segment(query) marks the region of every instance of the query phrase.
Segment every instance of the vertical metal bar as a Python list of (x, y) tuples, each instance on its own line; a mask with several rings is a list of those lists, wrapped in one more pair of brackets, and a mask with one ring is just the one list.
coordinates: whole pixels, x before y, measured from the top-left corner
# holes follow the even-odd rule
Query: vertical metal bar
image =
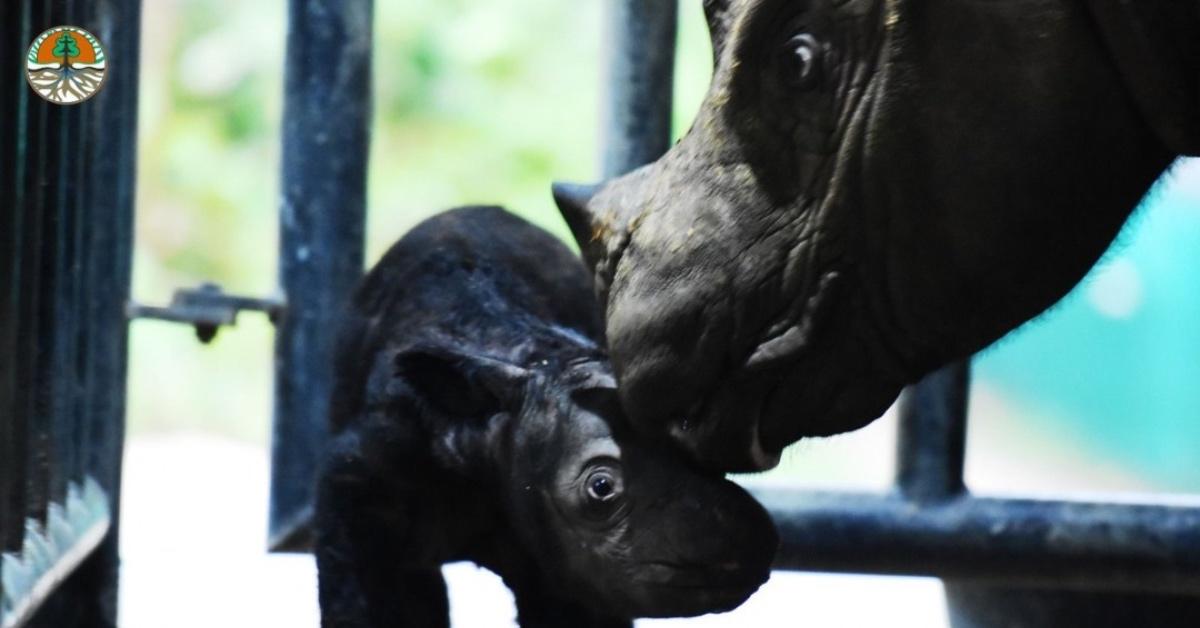
[(131, 294), (136, 177), (141, 0), (94, 0), (90, 30), (107, 46), (110, 72), (107, 86), (87, 104), (91, 104), (89, 196), (95, 220), (90, 224), (88, 263), (96, 272), (89, 285), (92, 294), (87, 300), (86, 323), (95, 342), (88, 353), (88, 370), (94, 375), (87, 394), (89, 415), (86, 425), (86, 448), (83, 461), (88, 476), (94, 478), (109, 496), (111, 527), (106, 539), (72, 577), (71, 585), (85, 592), (84, 626), (116, 626), (118, 574), (118, 546), (122, 459), (125, 434), (125, 399), (128, 352), (128, 325), (124, 308)]
[[(73, 362), (69, 367), (73, 370), (73, 386), (70, 405), (68, 411), (73, 419), (68, 450), (72, 452), (67, 475), (75, 482), (80, 482), (87, 472), (85, 454), (88, 447), (87, 430), (92, 417), (90, 400), (97, 392), (89, 367), (90, 355), (96, 343), (104, 342), (91, 332), (91, 308), (102, 302), (103, 295), (95, 294), (92, 288), (98, 279), (99, 266), (89, 262), (94, 254), (93, 226), (98, 217), (89, 200), (95, 191), (89, 176), (92, 159), (75, 159), (73, 177), (77, 183), (70, 210), (74, 218), (73, 247), (75, 251), (72, 274), (75, 279), (71, 299), (74, 305), (75, 337), (71, 340), (76, 349)], [(95, 154), (95, 106), (78, 107), (78, 143), (75, 150), (79, 156)], [(81, 22), (91, 26), (94, 18), (94, 3), (77, 0), (77, 13)]]
[[(23, 507), (20, 502), (23, 461), (19, 457), (18, 432), (15, 399), (16, 390), (17, 346), (19, 299), (18, 280), (20, 272), (22, 210), (21, 191), (23, 184), (20, 166), (24, 159), (23, 146), (24, 127), (21, 115), (29, 90), (18, 88), (0, 92), (0, 159), (0, 163), (10, 163), (11, 167), (0, 168), (0, 198), (8, 198), (11, 204), (8, 211), (0, 211), (0, 552), (13, 549), (13, 538), (22, 521)], [(23, 47), (14, 44), (0, 47), (0, 70), (6, 77), (4, 83), (19, 87), (24, 81)], [(24, 41), (20, 5), (16, 2), (0, 2), (0, 38), (12, 42)], [(0, 599), (4, 584), (0, 581)]]
[[(10, 477), (7, 482), (12, 488), (8, 496), (8, 512), (12, 525), (3, 529), (3, 551), (18, 551), (24, 539), (24, 522), (29, 497), (27, 492), (30, 451), (28, 433), (28, 363), (29, 341), (26, 321), (30, 307), (28, 300), (31, 292), (30, 265), (36, 255), (29, 250), (35, 246), (29, 234), (30, 225), (36, 223), (30, 192), (32, 182), (30, 172), (34, 158), (30, 143), (34, 127), (30, 122), (31, 97), (27, 89), (17, 88), (14, 92), (20, 93), (15, 119), (16, 159), (13, 170), (13, 214), (14, 222), (12, 258), (14, 283), (7, 288), (12, 298), (9, 311), (11, 316), (13, 369), (10, 374), (12, 392), (8, 406), (10, 417), (7, 436), (11, 439)], [(18, 5), (16, 31), (16, 41), (29, 41), (33, 36), (31, 25), (34, 0), (27, 0)], [(24, 84), (23, 64), (18, 63), (14, 69), (23, 72), (16, 85)]]
[[(18, 392), (21, 400), (18, 412), (25, 427), (25, 516), (39, 520), (44, 517), (47, 500), (49, 428), (43, 382), (48, 351), (45, 335), (46, 320), (43, 316), (47, 281), (45, 261), (50, 235), (45, 232), (48, 194), (51, 107), (57, 106), (37, 98), (29, 100), (27, 123), (24, 213), (23, 253), (21, 283), (21, 324), (19, 356), (24, 367), (20, 370)], [(31, 24), (42, 24), (50, 21), (48, 2), (31, 2), (25, 15)]]
[(327, 434), (326, 419), (330, 388), (331, 355), (336, 316), (363, 271), (366, 180), (371, 104), (372, 0), (291, 0), (289, 8), (283, 123), (280, 277), (287, 305), (276, 336), (275, 406), (269, 544), (275, 550), (289, 550), (304, 544), (302, 539), (311, 509), (315, 471)]
[(961, 494), (966, 490), (963, 479), (966, 421), (969, 381), (969, 361), (962, 361), (933, 372), (905, 391), (901, 401), (897, 464), (897, 486), (902, 495), (916, 501), (925, 502), (941, 500)]
[[(76, 263), (75, 212), (77, 185), (75, 174), (81, 156), (78, 152), (80, 142), (78, 121), (80, 108), (75, 106), (55, 106), (49, 109), (51, 153), (47, 165), (47, 201), (44, 214), (45, 264), (41, 321), (50, 323), (43, 328), (42, 341), (47, 350), (39, 369), (40, 401), (49, 430), (47, 448), (47, 497), (50, 502), (64, 503), (72, 460), (72, 434), (75, 429), (72, 407), (77, 388), (74, 369), (78, 321), (76, 305), (72, 297), (78, 280)], [(72, 0), (52, 0), (50, 23), (77, 23), (79, 18)]]
[(608, 4), (606, 48), (609, 52), (605, 81), (605, 105), (602, 109), (602, 177), (606, 179), (628, 172), (661, 156), (670, 146), (674, 63), (677, 22), (677, 0), (610, 0)]
[(97, 479), (110, 497), (115, 517), (120, 489), (120, 467), (124, 430), (128, 327), (123, 306), (129, 301), (132, 272), (133, 230), (136, 172), (141, 0), (94, 0), (89, 30), (105, 45), (110, 69), (102, 91), (85, 104), (91, 110), (87, 131), (88, 179), (90, 216), (86, 238), (87, 255), (84, 262), (92, 272), (82, 310), (92, 345), (87, 353), (86, 368), (92, 383), (87, 389), (89, 418), (85, 426), (87, 447), (82, 461), (87, 473)]
[[(85, 307), (86, 286), (93, 268), (85, 262), (87, 225), (93, 218), (88, 200), (90, 193), (87, 176), (92, 144), (90, 121), (93, 107), (69, 107), (67, 120), (71, 144), (70, 152), (61, 172), (64, 187), (61, 214), (64, 219), (65, 252), (64, 265), (69, 282), (60, 293), (62, 315), (66, 318), (64, 326), (58, 330), (62, 342), (69, 350), (61, 352), (57, 357), (62, 386), (59, 412), (65, 417), (59, 448), (61, 474), (68, 482), (81, 483), (85, 473), (82, 457), (85, 448), (83, 415), (87, 406), (86, 397), (90, 391), (84, 380), (83, 361), (93, 335), (89, 333)], [(67, 14), (79, 24), (90, 31), (94, 5), (86, 0), (69, 0)]]

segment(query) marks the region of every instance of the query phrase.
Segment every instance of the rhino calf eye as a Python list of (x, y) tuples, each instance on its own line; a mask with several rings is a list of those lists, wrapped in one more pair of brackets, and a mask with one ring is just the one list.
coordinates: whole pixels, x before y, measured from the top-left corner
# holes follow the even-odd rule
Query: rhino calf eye
[(589, 498), (596, 501), (605, 502), (615, 498), (617, 494), (617, 486), (615, 478), (609, 473), (605, 471), (598, 471), (587, 478), (587, 492)]
[(806, 90), (814, 87), (821, 81), (821, 63), (822, 47), (815, 37), (807, 33), (801, 33), (789, 39), (782, 52), (781, 67), (785, 79), (789, 85)]

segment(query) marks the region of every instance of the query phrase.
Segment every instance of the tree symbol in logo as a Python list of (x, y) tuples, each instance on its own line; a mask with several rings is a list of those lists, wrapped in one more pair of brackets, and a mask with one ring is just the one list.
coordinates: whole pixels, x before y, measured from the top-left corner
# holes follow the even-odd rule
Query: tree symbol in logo
[(73, 36), (67, 31), (62, 31), (57, 41), (53, 50), (53, 54), (63, 58), (62, 67), (64, 70), (69, 72), (69, 61), (70, 57), (78, 57), (80, 52)]
[(107, 67), (104, 53), (99, 41), (87, 31), (71, 26), (63, 26), (48, 30), (35, 39), (28, 52), (26, 65), (28, 81), (37, 93), (47, 100), (60, 104), (75, 104), (90, 98), (102, 86)]

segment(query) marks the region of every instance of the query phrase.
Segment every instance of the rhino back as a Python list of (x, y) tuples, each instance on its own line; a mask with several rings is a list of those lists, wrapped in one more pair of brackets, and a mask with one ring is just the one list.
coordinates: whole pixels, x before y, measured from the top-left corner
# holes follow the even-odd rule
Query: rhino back
[(342, 320), (335, 351), (334, 387), (329, 418), (336, 432), (362, 412), (373, 371), (390, 368), (388, 357), (408, 348), (443, 344), (518, 364), (527, 364), (550, 352), (594, 351), (595, 345), (602, 345), (603, 324), (593, 302), (590, 276), (578, 256), (550, 234), (497, 206), (473, 206), (449, 210), (423, 221), (394, 244), (362, 280)]

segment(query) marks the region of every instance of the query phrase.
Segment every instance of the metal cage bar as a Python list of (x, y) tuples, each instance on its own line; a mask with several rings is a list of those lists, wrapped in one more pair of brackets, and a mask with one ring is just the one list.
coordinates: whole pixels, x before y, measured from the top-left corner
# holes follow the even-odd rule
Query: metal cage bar
[[(24, 520), (23, 489), (23, 426), (15, 419), (18, 401), (17, 350), (19, 343), (21, 250), (24, 212), (19, 210), (23, 202), (23, 111), (28, 94), (24, 89), (7, 89), (0, 93), (0, 150), (4, 150), (0, 163), (13, 164), (0, 169), (0, 190), (11, 204), (11, 210), (0, 212), (0, 552), (17, 550), (20, 546)], [(13, 2), (0, 3), (0, 27), (7, 41), (22, 41), (25, 31), (22, 21), (24, 5)], [(0, 71), (4, 73), (6, 83), (18, 88), (24, 81), (21, 60), (22, 52), (18, 45), (0, 46)], [(3, 592), (3, 583), (0, 579), (0, 596)]]
[(917, 503), (901, 496), (775, 489), (751, 491), (766, 505), (778, 524), (782, 541), (775, 568), (805, 570), (913, 575), (1042, 586), (1200, 593), (1200, 509), (1190, 507), (963, 497), (932, 503)]
[[(20, 323), (18, 354), (22, 356), (23, 368), (18, 370), (18, 412), (24, 417), (25, 451), (24, 517), (41, 519), (46, 503), (46, 465), (48, 433), (45, 414), (36, 406), (46, 392), (38, 385), (45, 370), (45, 356), (41, 341), (44, 262), (44, 231), (47, 188), (46, 182), (47, 129), (50, 105), (34, 98), (27, 98), (24, 122), (25, 145), (22, 193), (23, 232), (20, 250), (19, 302), (21, 310), (18, 316)], [(50, 17), (47, 2), (31, 3), (25, 5), (23, 24), (47, 23)], [(37, 33), (31, 30), (23, 33), (29, 40)]]
[(916, 502), (932, 502), (958, 496), (966, 490), (963, 478), (965, 455), (965, 444), (969, 383), (969, 362), (964, 361), (950, 365), (932, 373), (915, 385), (908, 388), (902, 397), (900, 409), (900, 423), (897, 442), (896, 488), (906, 497)]
[(605, 49), (609, 51), (604, 85), (606, 97), (602, 107), (601, 136), (601, 176), (609, 179), (654, 161), (670, 147), (677, 15), (677, 0), (610, 0), (607, 4), (606, 25), (607, 33)]
[(335, 318), (363, 271), (366, 181), (371, 105), (372, 0), (291, 0), (289, 5), (283, 118), (280, 279), (287, 305), (278, 326), (276, 341), (274, 426), (273, 433), (269, 546), (275, 550), (304, 549), (308, 542), (308, 522), (314, 497), (315, 472), (326, 437)]

